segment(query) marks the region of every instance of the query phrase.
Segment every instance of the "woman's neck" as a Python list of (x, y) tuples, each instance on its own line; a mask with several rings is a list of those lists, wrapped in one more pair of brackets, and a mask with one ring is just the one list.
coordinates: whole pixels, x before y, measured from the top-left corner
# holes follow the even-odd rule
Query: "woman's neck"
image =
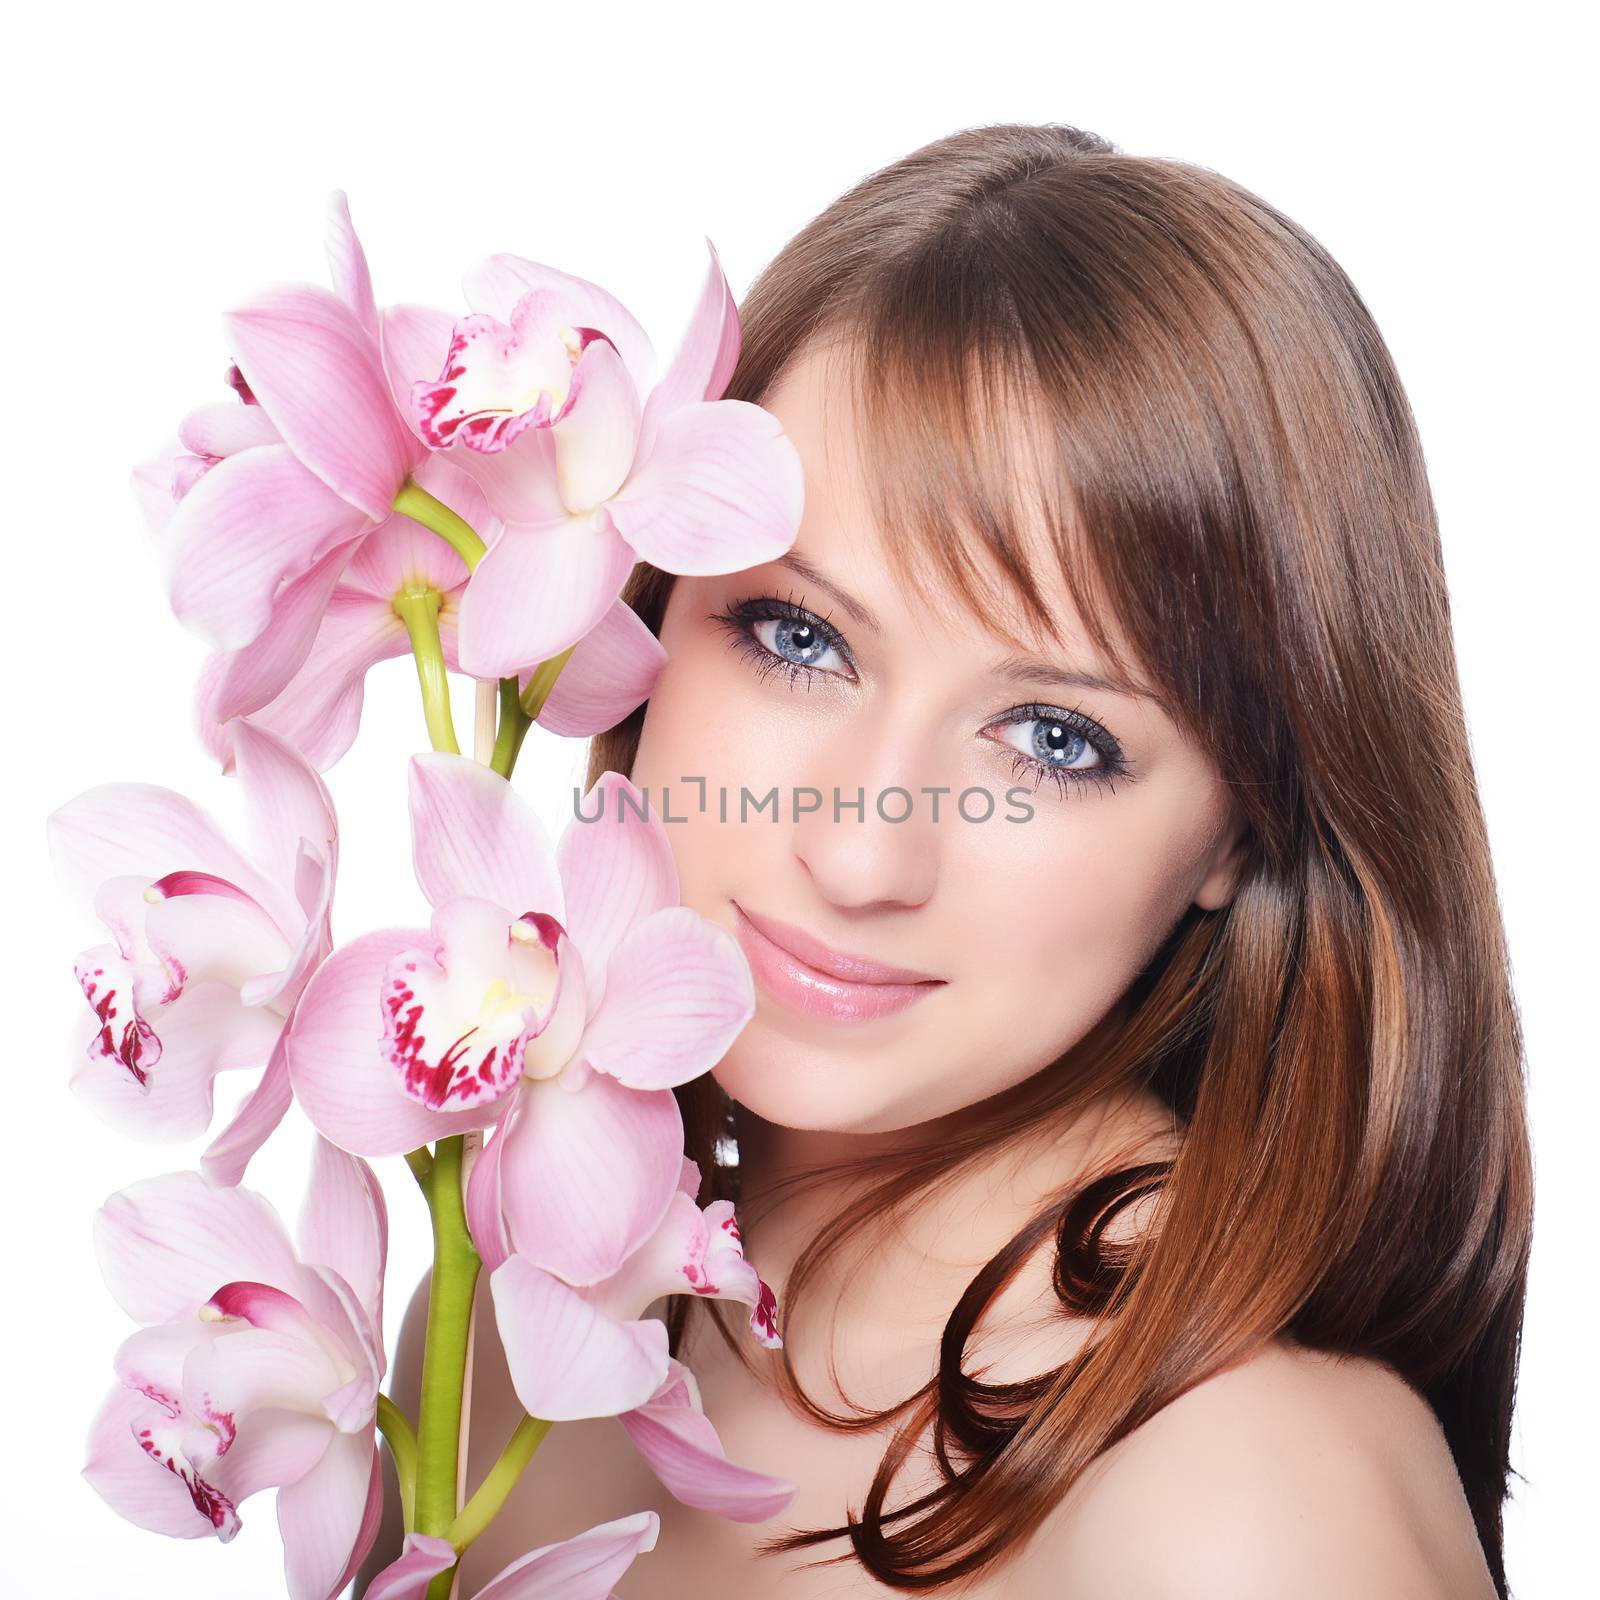
[[(1152, 1094), (1123, 1092), (1095, 1099), (1068, 1123), (986, 1153), (958, 1169), (932, 1192), (915, 1197), (895, 1225), (884, 1226), (863, 1199), (885, 1174), (888, 1157), (908, 1148), (937, 1148), (941, 1129), (933, 1123), (879, 1134), (800, 1130), (770, 1124), (741, 1106), (734, 1115), (739, 1152), (740, 1227), (750, 1259), (780, 1298), (800, 1251), (834, 1218), (854, 1212), (862, 1225), (817, 1287), (847, 1285), (854, 1317), (900, 1327), (923, 1323), (936, 1330), (967, 1283), (1056, 1193), (1075, 1183), (1091, 1165), (1109, 1159), (1148, 1159), (1152, 1142), (1171, 1127), (1170, 1114)], [(805, 1178), (815, 1167), (846, 1157), (866, 1163), (861, 1172)]]

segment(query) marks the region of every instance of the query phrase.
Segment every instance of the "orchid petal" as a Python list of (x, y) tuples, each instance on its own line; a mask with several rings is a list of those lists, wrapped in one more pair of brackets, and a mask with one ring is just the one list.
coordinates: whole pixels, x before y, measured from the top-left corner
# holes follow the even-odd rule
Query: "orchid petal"
[[(85, 1052), (93, 1065), (110, 1069), (115, 1077), (120, 1067), (144, 1093), (148, 1090), (152, 1071), (162, 1058), (162, 1042), (148, 1016), (177, 998), (183, 987), (182, 975), (167, 971), (153, 955), (146, 959), (134, 953), (126, 929), (111, 921), (119, 944), (97, 946), (81, 953), (74, 965), (75, 975), (94, 1016), (94, 1028)], [(142, 882), (136, 878), (109, 879), (97, 899), (97, 910), (107, 902), (107, 892)], [(141, 917), (136, 932), (142, 947), (143, 930)]]
[(169, 528), (178, 503), (174, 488), (175, 459), (183, 453), (181, 444), (174, 438), (159, 451), (136, 465), (129, 474), (129, 486), (134, 496), (147, 546), (165, 563)]
[(183, 1481), (139, 1446), (134, 1431), (154, 1409), (148, 1396), (119, 1384), (108, 1393), (91, 1422), (88, 1439), (88, 1460), (82, 1475), (114, 1511), (136, 1526), (174, 1538), (214, 1537), (218, 1530), (212, 1519), (201, 1512)]
[(331, 292), (307, 284), (270, 290), (223, 319), (231, 351), (251, 389), (297, 457), (332, 490), (375, 522), (387, 518), (393, 498), (422, 452), (393, 405), (376, 345), (353, 311)]
[(383, 974), (390, 961), (404, 951), (431, 947), (431, 934), (419, 929), (386, 929), (364, 935), (334, 952), (314, 973), (299, 1001), (286, 1035), (289, 1066), (295, 1096), (315, 1126), (342, 1149), (368, 1156), (403, 1153), (435, 1139), (490, 1125), (498, 1114), (493, 1104), (468, 1111), (433, 1111), (406, 1096), (383, 1048), (384, 1030), (380, 1001)]
[[(222, 1285), (207, 1306), (207, 1313), (242, 1319), (237, 1325), (222, 1321), (223, 1335), (196, 1345), (184, 1366), (183, 1408), (186, 1416), (222, 1430), (222, 1451), (230, 1446), (235, 1417), (245, 1419), (254, 1411), (291, 1410), (314, 1416), (323, 1437), (311, 1459), (301, 1463), (300, 1472), (315, 1464), (334, 1429), (319, 1413), (321, 1399), (346, 1381), (316, 1333), (314, 1321), (294, 1297), (265, 1285), (239, 1283)], [(270, 1297), (291, 1307), (294, 1315), (261, 1310), (257, 1303)], [(258, 1315), (266, 1322), (277, 1321), (278, 1326), (254, 1325)]]
[[(538, 525), (564, 518), (569, 514), (561, 495), (556, 470), (556, 449), (551, 428), (531, 427), (519, 433), (508, 447), (492, 454), (474, 450), (451, 450), (450, 457), (481, 489), (491, 513), (499, 522)], [(489, 531), (478, 528), (488, 545), (496, 541)]]
[(173, 873), (151, 885), (144, 927), (152, 948), (170, 969), (183, 975), (183, 982), (219, 981), (238, 991), (253, 976), (281, 971), (293, 950), (279, 927), (263, 907), (223, 882), (192, 873)]
[(417, 879), (430, 903), (437, 907), (460, 896), (471, 896), (505, 906), (513, 916), (538, 910), (564, 923), (566, 909), (555, 854), (544, 826), (529, 804), (504, 777), (468, 757), (430, 751), (413, 756), (408, 768), (414, 866)]
[(278, 1522), (284, 1545), (286, 1586), (290, 1600), (334, 1600), (346, 1581), (346, 1575), (364, 1556), (376, 1533), (378, 1519), (369, 1515), (374, 1480), (381, 1483), (374, 1440), (371, 1434), (334, 1434), (320, 1463), (302, 1477), (280, 1488), (277, 1499)]
[(224, 1493), (236, 1508), (256, 1492), (294, 1481), (317, 1466), (336, 1434), (325, 1417), (298, 1410), (260, 1410), (241, 1428), (224, 1453), (207, 1466), (207, 1480)]
[(301, 1297), (323, 1326), (332, 1331), (357, 1368), (355, 1376), (338, 1391), (323, 1397), (323, 1412), (343, 1432), (366, 1427), (373, 1420), (379, 1387), (388, 1364), (383, 1347), (381, 1321), (375, 1321), (353, 1287), (336, 1270), (315, 1264), (303, 1267), (299, 1282)]
[(137, 874), (150, 883), (178, 868), (210, 875), (233, 884), (263, 904), (282, 897), (198, 806), (177, 792), (147, 783), (114, 783), (93, 787), (58, 807), (47, 819), (49, 849), (61, 888), (89, 904), (106, 878)]
[[(609, 1276), (656, 1229), (676, 1189), (683, 1146), (683, 1125), (677, 1102), (670, 1090), (638, 1091), (600, 1074), (591, 1074), (581, 1090), (569, 1090), (559, 1079), (523, 1082), (518, 1103), (501, 1134), (500, 1175), (507, 1228), (515, 1250), (573, 1284), (589, 1284)], [(603, 1187), (594, 1183), (595, 1172), (609, 1175)]]
[(216, 1337), (216, 1326), (193, 1316), (136, 1330), (122, 1341), (113, 1357), (113, 1368), (120, 1381), (176, 1416), (181, 1409), (185, 1365), (193, 1352)]
[[(372, 595), (388, 606), (399, 595), (412, 588), (431, 588), (445, 594), (465, 583), (469, 574), (463, 560), (443, 539), (408, 516), (397, 514), (361, 542), (360, 549), (345, 576), (345, 583)], [(416, 482), (451, 508), (476, 530), (490, 526), (491, 516), (483, 493), (475, 481), (441, 456), (430, 456), (414, 476)]]
[(622, 773), (608, 771), (598, 777), (558, 842), (556, 857), (567, 906), (566, 927), (584, 954), (591, 1010), (601, 1005), (611, 954), (631, 930), (659, 910), (678, 905), (681, 887), (663, 822), (650, 811), (648, 798)]
[(618, 531), (640, 558), (665, 571), (684, 576), (731, 573), (776, 559), (793, 545), (803, 509), (803, 471), (798, 453), (776, 416), (746, 401), (722, 400), (683, 406), (660, 416), (652, 448), (607, 507)]
[(514, 255), (498, 253), (484, 260), (466, 275), (463, 286), (466, 302), (474, 310), (510, 324), (516, 304), (530, 291), (541, 292), (547, 312), (559, 324), (598, 329), (617, 347), (641, 393), (651, 385), (655, 374), (656, 356), (645, 330), (617, 298), (592, 282)]
[(692, 1390), (690, 1370), (675, 1360), (669, 1362), (669, 1376), (651, 1400), (617, 1418), (664, 1486), (681, 1502), (743, 1523), (763, 1522), (785, 1509), (793, 1501), (799, 1486), (787, 1480), (740, 1467), (728, 1461), (714, 1426), (703, 1413)]
[(220, 460), (256, 446), (282, 443), (281, 436), (262, 408), (234, 401), (207, 402), (188, 413), (179, 425), (179, 439), (183, 449), (197, 456)]
[(385, 968), (382, 996), (385, 1021), (384, 1050), (406, 1095), (433, 1110), (465, 1111), (498, 1101), (521, 1077), (524, 1051), (556, 993), (555, 961), (535, 965), (528, 974), (534, 987), (526, 992), (513, 963), (513, 921), (503, 906), (471, 896), (457, 896), (434, 911), (429, 946), (400, 951)]
[(462, 669), (478, 679), (518, 674), (576, 643), (597, 626), (615, 602), (636, 560), (634, 550), (612, 527), (606, 507), (587, 516), (564, 517), (539, 525), (509, 525), (481, 559), (462, 599), (460, 624)]
[(376, 1540), (381, 1523), (384, 1499), (384, 1486), (379, 1454), (376, 1448), (371, 1452), (367, 1496), (360, 1524), (344, 1570), (334, 1583), (330, 1594), (334, 1597), (344, 1594), (368, 1556)]
[(587, 512), (608, 499), (622, 486), (634, 459), (641, 412), (640, 397), (621, 354), (608, 339), (591, 339), (572, 368), (566, 410), (553, 427), (558, 485), (567, 510), (575, 514)]
[(285, 1012), (291, 1010), (308, 976), (331, 949), (331, 912), (336, 876), (336, 841), (326, 854), (303, 838), (296, 849), (293, 878), (296, 901), (304, 925), (297, 940), (293, 941), (285, 963), (280, 969), (254, 975), (240, 986), (240, 999), (247, 1005), (268, 1007)]
[(325, 245), (331, 279), (336, 294), (352, 312), (361, 330), (376, 342), (379, 331), (378, 317), (367, 260), (353, 225), (345, 193), (336, 189), (330, 197), (326, 216)]
[(659, 1533), (659, 1514), (646, 1510), (593, 1527), (571, 1539), (537, 1548), (507, 1566), (478, 1592), (477, 1600), (608, 1600), (613, 1585), (639, 1555), (655, 1548)]
[(255, 712), (275, 698), (305, 662), (312, 649), (330, 599), (347, 564), (364, 541), (352, 540), (336, 546), (277, 592), (267, 626), (247, 645), (228, 653), (227, 664), (208, 706), (209, 717), (219, 723), (238, 715)]
[(111, 1294), (131, 1317), (143, 1323), (162, 1323), (204, 1304), (221, 1285), (243, 1278), (281, 1288), (294, 1284), (299, 1269), (289, 1237), (277, 1212), (264, 1198), (246, 1189), (212, 1189), (196, 1172), (184, 1171), (143, 1179), (109, 1197), (95, 1215), (93, 1227), (96, 1257)]
[[(649, 697), (667, 659), (665, 650), (632, 608), (619, 598), (575, 647), (562, 668), (538, 716), (539, 725), (563, 737), (586, 738), (616, 726)], [(521, 686), (525, 691), (532, 672), (522, 674)]]
[(457, 443), (485, 456), (505, 451), (525, 430), (549, 426), (567, 408), (574, 369), (584, 335), (543, 314), (542, 297), (536, 291), (520, 301), (509, 323), (486, 315), (469, 315), (456, 322), (440, 373), (415, 385), (410, 408), (425, 444), (442, 451)]
[(710, 238), (705, 239), (710, 258), (701, 293), (684, 336), (668, 370), (647, 398), (640, 430), (639, 453), (642, 458), (650, 453), (660, 416), (688, 404), (721, 399), (735, 368), (742, 343), (738, 308)]
[(332, 1268), (349, 1284), (375, 1325), (382, 1326), (382, 1301), (388, 1230), (387, 1210), (382, 1187), (371, 1167), (320, 1136), (314, 1138), (311, 1177), (297, 1224), (297, 1250), (302, 1261)]
[(253, 859), (262, 865), (274, 882), (293, 882), (302, 839), (309, 840), (315, 851), (332, 863), (337, 857), (338, 831), (332, 798), (321, 778), (294, 746), (275, 733), (244, 722), (234, 732), (234, 747)]
[(285, 445), (268, 445), (231, 456), (206, 473), (179, 503), (167, 533), (166, 579), (169, 602), (180, 621), (216, 649), (237, 649), (251, 643), (269, 626), (280, 582), (301, 576), (329, 551), (361, 535), (368, 519), (319, 480)]
[(783, 1342), (776, 1328), (776, 1296), (744, 1255), (734, 1208), (730, 1201), (714, 1201), (702, 1211), (691, 1195), (680, 1188), (655, 1232), (602, 1284), (584, 1291), (593, 1304), (616, 1319), (638, 1317), (660, 1297), (681, 1294), (736, 1300), (751, 1308), (749, 1323), (752, 1333), (767, 1348), (780, 1348)]
[(611, 1416), (645, 1403), (660, 1386), (667, 1373), (668, 1345), (666, 1325), (657, 1318), (621, 1323), (597, 1310), (558, 1278), (515, 1254), (494, 1271), (489, 1282), (514, 1390), (529, 1414), (557, 1422)]
[(380, 341), (382, 363), (394, 408), (420, 443), (423, 437), (410, 402), (416, 382), (437, 378), (451, 342), (456, 319), (444, 310), (404, 304), (386, 307), (380, 312)]
[[(293, 1099), (288, 1070), (285, 1033), (280, 1032), (262, 1077), (239, 1106), (225, 1128), (210, 1142), (200, 1159), (199, 1170), (206, 1182), (217, 1187), (229, 1187), (239, 1183), (256, 1151), (279, 1126)], [(209, 1097), (206, 1104), (206, 1126), (210, 1119), (211, 1107)]]
[(505, 1130), (509, 1127), (522, 1100), (521, 1094), (510, 1096), (505, 1115), (496, 1134), (481, 1149), (468, 1174), (464, 1201), (469, 1233), (485, 1267), (492, 1273), (512, 1252), (503, 1212), (503, 1188), (500, 1169)]
[(432, 1578), (452, 1566), (458, 1558), (454, 1547), (445, 1539), (430, 1535), (412, 1532), (405, 1535), (401, 1556), (375, 1576), (365, 1592), (364, 1600), (424, 1600)]
[[(318, 771), (326, 771), (344, 755), (358, 732), (367, 671), (379, 662), (411, 652), (406, 627), (387, 601), (376, 600), (363, 592), (341, 585), (329, 599), (311, 650), (292, 678), (266, 705), (250, 709), (251, 720), (257, 728), (268, 728), (296, 746)], [(233, 765), (233, 728), (220, 697), (227, 692), (228, 656), (212, 656), (197, 692), (196, 719), (202, 741), (227, 771)]]
[(261, 1066), (270, 1059), (281, 1033), (283, 1020), (279, 1015), (242, 1005), (237, 992), (223, 983), (193, 983), (145, 1025), (156, 1037), (160, 1054), (146, 1050), (141, 1068), (146, 1077), (142, 1085), (125, 1061), (105, 1054), (102, 1025), (92, 1020), (85, 1051), (69, 1082), (72, 1092), (113, 1128), (137, 1140), (171, 1143), (193, 1138), (209, 1127), (213, 1112), (213, 1078), (220, 1072)]
[(608, 964), (604, 999), (585, 1033), (580, 1049), (593, 1066), (638, 1089), (671, 1088), (701, 1075), (716, 1064), (755, 1013), (754, 986), (747, 960), (733, 936), (689, 907), (662, 908), (633, 928), (615, 948)]

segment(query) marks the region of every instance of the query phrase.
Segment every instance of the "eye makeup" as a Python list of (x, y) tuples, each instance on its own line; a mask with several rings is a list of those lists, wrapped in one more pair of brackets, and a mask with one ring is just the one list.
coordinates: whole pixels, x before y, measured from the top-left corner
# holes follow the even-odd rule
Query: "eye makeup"
[[(730, 644), (750, 662), (760, 681), (781, 669), (791, 690), (802, 676), (808, 689), (820, 675), (858, 682), (854, 659), (842, 634), (831, 622), (790, 598), (767, 594), (742, 599), (706, 618), (727, 631)], [(1092, 784), (1113, 792), (1116, 780), (1136, 781), (1136, 773), (1115, 737), (1100, 723), (1080, 710), (1029, 702), (986, 725), (985, 730), (1036, 727), (1023, 749), (1003, 736), (989, 740), (1011, 753), (1013, 773), (1053, 782), (1062, 794), (1084, 794)], [(848, 672), (822, 664), (835, 653)], [(1077, 766), (1078, 759), (1091, 752), (1098, 758), (1093, 765)]]

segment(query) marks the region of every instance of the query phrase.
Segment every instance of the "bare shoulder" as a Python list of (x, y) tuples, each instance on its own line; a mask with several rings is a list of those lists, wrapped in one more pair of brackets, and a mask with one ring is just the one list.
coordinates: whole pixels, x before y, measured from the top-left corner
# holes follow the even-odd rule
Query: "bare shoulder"
[(1131, 1600), (1274, 1600), (1289, 1595), (1305, 1600), (1494, 1600), (1495, 1593), (1448, 1445), (1428, 1404), (1391, 1369), (1375, 1361), (1329, 1356), (1283, 1341), (1188, 1391), (1096, 1461), (1011, 1565), (1001, 1591), (1005, 1600), (1084, 1600), (1113, 1594)]

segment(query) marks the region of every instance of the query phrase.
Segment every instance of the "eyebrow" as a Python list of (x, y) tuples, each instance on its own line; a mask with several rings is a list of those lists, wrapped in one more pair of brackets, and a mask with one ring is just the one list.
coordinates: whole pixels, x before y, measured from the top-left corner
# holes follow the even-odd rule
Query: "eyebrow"
[(1164, 709), (1164, 702), (1158, 693), (1126, 680), (1114, 679), (1088, 672), (1059, 668), (1027, 657), (1012, 657), (1002, 662), (994, 669), (997, 676), (1021, 683), (1044, 682), (1060, 687), (1084, 689), (1132, 698), (1144, 699)]
[[(1085, 671), (1060, 668), (1026, 656), (1012, 656), (998, 664), (994, 670), (996, 676), (1018, 683), (1047, 683), (1056, 687), (1080, 689), (1142, 699), (1164, 708), (1164, 702), (1158, 693), (1134, 683)], [(774, 564), (789, 568), (807, 581), (823, 589), (837, 601), (855, 621), (875, 632), (884, 631), (872, 611), (832, 581), (818, 568), (792, 549), (776, 559)]]
[(786, 567), (794, 571), (807, 581), (823, 589), (841, 604), (855, 621), (875, 632), (885, 631), (873, 612), (833, 582), (815, 566), (791, 549), (776, 559), (774, 564)]

